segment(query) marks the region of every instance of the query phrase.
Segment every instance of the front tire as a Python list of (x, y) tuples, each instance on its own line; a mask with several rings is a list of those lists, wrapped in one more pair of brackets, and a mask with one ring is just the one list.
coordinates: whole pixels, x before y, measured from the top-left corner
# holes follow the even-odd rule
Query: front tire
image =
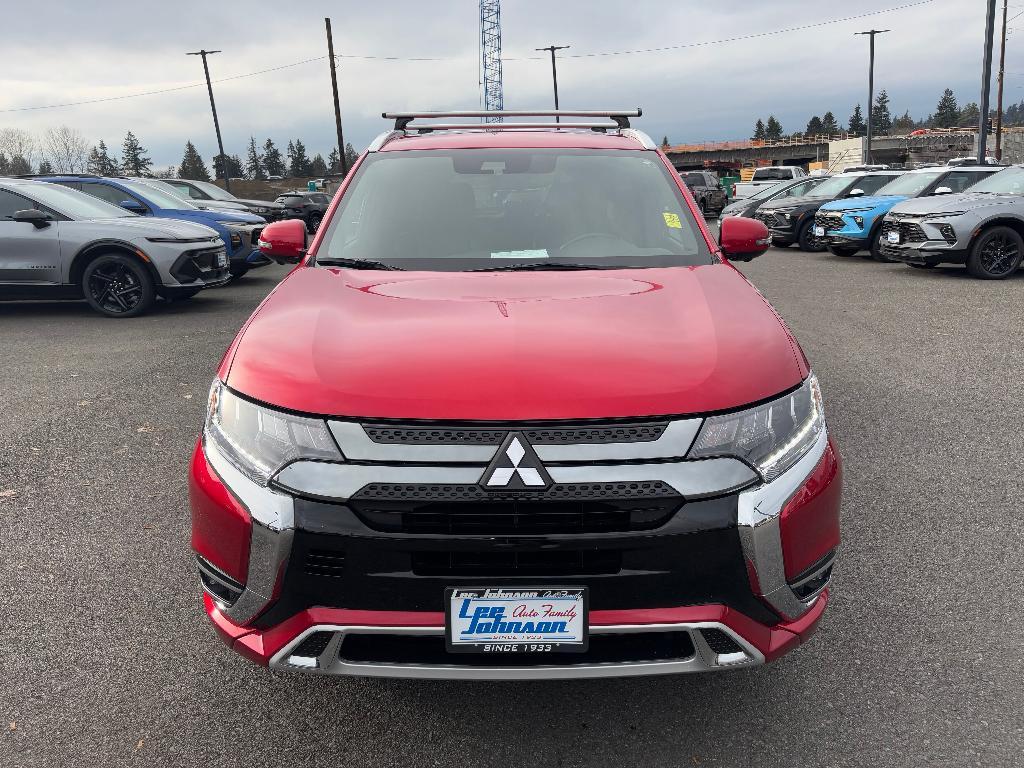
[(828, 250), (834, 255), (842, 257), (850, 257), (856, 254), (860, 250), (857, 246), (839, 245), (829, 246)]
[(798, 242), (800, 249), (806, 252), (821, 252), (825, 250), (826, 246), (813, 236), (813, 218), (804, 224), (800, 229), (798, 237)]
[(881, 232), (880, 227), (871, 233), (871, 241), (870, 256), (876, 261), (886, 263), (895, 263), (897, 259), (890, 258), (883, 253), (882, 248)]
[(982, 232), (972, 246), (966, 264), (969, 273), (976, 278), (994, 280), (1007, 278), (1018, 269), (1024, 256), (1024, 239), (1014, 230), (1005, 226), (996, 226)]
[(82, 275), (82, 289), (85, 299), (94, 310), (108, 317), (125, 318), (141, 315), (152, 307), (156, 297), (154, 282), (145, 265), (126, 255), (110, 253), (98, 256), (87, 265)]
[(318, 230), (322, 220), (322, 214), (318, 213), (311, 213), (307, 223), (307, 228), (310, 234), (315, 234)]

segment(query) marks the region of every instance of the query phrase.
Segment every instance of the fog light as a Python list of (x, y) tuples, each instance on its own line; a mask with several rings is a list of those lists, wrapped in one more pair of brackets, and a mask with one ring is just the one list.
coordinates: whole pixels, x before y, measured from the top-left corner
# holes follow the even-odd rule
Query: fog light
[(952, 226), (948, 224), (940, 224), (938, 227), (941, 235), (948, 244), (954, 244), (956, 241), (956, 235)]
[(230, 235), (230, 241), (232, 250), (238, 249), (242, 243), (241, 236), (235, 232)]
[(853, 218), (858, 228), (863, 228), (864, 224), (864, 218), (860, 216), (854, 216)]

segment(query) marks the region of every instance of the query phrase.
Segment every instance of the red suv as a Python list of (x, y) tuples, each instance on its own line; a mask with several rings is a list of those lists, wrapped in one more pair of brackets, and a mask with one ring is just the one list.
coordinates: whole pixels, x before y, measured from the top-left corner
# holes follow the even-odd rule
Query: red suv
[(731, 669), (772, 661), (810, 637), (828, 602), (827, 586), (839, 541), (840, 459), (827, 433), (819, 386), (797, 342), (770, 305), (730, 262), (758, 257), (769, 245), (763, 223), (727, 218), (716, 243), (677, 173), (649, 137), (629, 127), (630, 113), (559, 113), (562, 123), (421, 122), (441, 115), (394, 115), (396, 129), (374, 140), (339, 191), (307, 252), (302, 221), (279, 221), (263, 229), (261, 248), (278, 261), (301, 261), (251, 316), (230, 346), (211, 388), (207, 421), (191, 462), (192, 537), (208, 615), (227, 644), (253, 661), (276, 668), (332, 674), (456, 678), (590, 677)]

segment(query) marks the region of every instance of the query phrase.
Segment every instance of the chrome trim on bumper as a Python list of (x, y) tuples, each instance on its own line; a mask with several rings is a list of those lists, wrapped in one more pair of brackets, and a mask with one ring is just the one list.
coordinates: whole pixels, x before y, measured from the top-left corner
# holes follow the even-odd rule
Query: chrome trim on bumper
[[(377, 443), (370, 439), (362, 425), (349, 421), (328, 421), (328, 426), (346, 459), (386, 463), (421, 462), (433, 464), (478, 462), (484, 464), (491, 462), (499, 447), (500, 439), (493, 444), (431, 444)], [(545, 462), (602, 461), (682, 458), (687, 454), (701, 427), (703, 418), (672, 420), (657, 439), (645, 441), (597, 443), (547, 444), (542, 443), (533, 445), (538, 457)], [(504, 425), (494, 429), (504, 432), (517, 430)]]
[(805, 601), (799, 599), (786, 580), (780, 529), (780, 518), (782, 510), (816, 467), (826, 450), (828, 442), (827, 428), (822, 430), (814, 446), (795, 465), (773, 481), (738, 494), (738, 528), (744, 555), (752, 565), (757, 576), (759, 595), (787, 620), (793, 620), (803, 615), (814, 605), (817, 595)]
[[(693, 499), (726, 494), (747, 486), (759, 480), (756, 472), (740, 460), (729, 458), (714, 458), (687, 461), (613, 465), (548, 466), (547, 470), (555, 484), (576, 483), (661, 481), (671, 486), (684, 498)], [(273, 483), (280, 488), (311, 497), (342, 500), (350, 498), (365, 486), (374, 483), (441, 484), (478, 484), (487, 469), (486, 465), (472, 466), (411, 466), (361, 465), (300, 460), (290, 464), (275, 476)]]
[(222, 608), (222, 612), (234, 623), (244, 625), (257, 616), (272, 600), (278, 578), (282, 575), (291, 551), (294, 525), (294, 501), (292, 497), (259, 485), (235, 468), (212, 443), (204, 437), (203, 450), (208, 462), (230, 491), (246, 509), (252, 518), (252, 525), (247, 577), (243, 592), (231, 606)]
[[(694, 622), (673, 624), (641, 624), (599, 626), (591, 628), (591, 635), (642, 632), (671, 631), (689, 631), (695, 650), (694, 656), (676, 660), (542, 665), (527, 667), (483, 667), (453, 664), (396, 664), (343, 661), (337, 657), (344, 634), (406, 635), (444, 635), (444, 627), (402, 627), (314, 625), (296, 637), (270, 659), (271, 668), (318, 674), (375, 677), (435, 679), (515, 680), (538, 679), (576, 679), (668, 674), (744, 668), (764, 664), (764, 657), (756, 648), (730, 628), (718, 622)], [(742, 653), (718, 654), (711, 650), (698, 629), (718, 629), (725, 633), (743, 649)], [(321, 631), (336, 633), (319, 657), (292, 657), (292, 653), (308, 636)]]

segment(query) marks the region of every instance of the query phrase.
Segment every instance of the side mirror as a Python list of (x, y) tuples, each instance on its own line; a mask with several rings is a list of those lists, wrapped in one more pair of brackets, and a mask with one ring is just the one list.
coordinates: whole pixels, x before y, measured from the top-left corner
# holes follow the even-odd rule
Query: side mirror
[(771, 238), (768, 230), (764, 223), (759, 220), (739, 217), (731, 217), (721, 220), (719, 241), (723, 254), (731, 261), (749, 261), (765, 253), (771, 244)]
[(147, 208), (137, 200), (127, 199), (120, 202), (119, 205), (126, 210), (142, 215), (148, 212)]
[(936, 195), (941, 195), (952, 194), (953, 190), (947, 186), (941, 186), (936, 188), (933, 194)]
[(855, 188), (848, 193), (848, 197), (855, 197), (864, 196), (865, 192), (859, 188)]
[(306, 244), (306, 229), (305, 222), (300, 219), (290, 219), (272, 223), (264, 227), (259, 237), (258, 244), (260, 252), (280, 264), (299, 262), (305, 254)]
[(35, 209), (28, 209), (15, 212), (12, 217), (13, 221), (18, 222), (31, 223), (35, 228), (40, 229), (48, 227), (53, 219), (53, 217), (43, 211)]

